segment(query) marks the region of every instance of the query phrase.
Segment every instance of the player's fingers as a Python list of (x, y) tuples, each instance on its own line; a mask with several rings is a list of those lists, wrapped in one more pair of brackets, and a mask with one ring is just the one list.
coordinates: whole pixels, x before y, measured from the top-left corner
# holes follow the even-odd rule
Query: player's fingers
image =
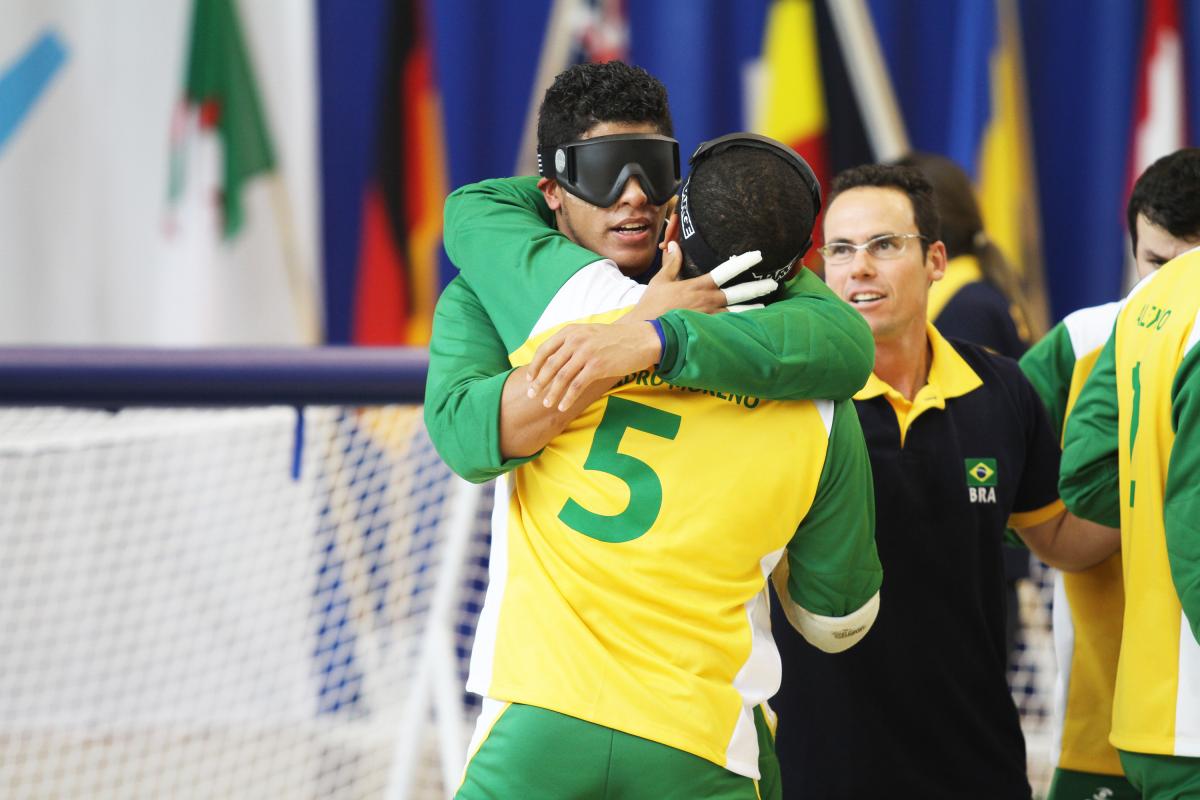
[(565, 341), (565, 337), (560, 333), (543, 343), (537, 350), (527, 368), (526, 376), (530, 383), (527, 393), (528, 397), (533, 398), (540, 392), (549, 378), (554, 374), (556, 361), (552, 363)]
[(677, 231), (678, 231), (679, 218), (678, 214), (674, 209), (674, 202), (676, 198), (672, 197), (671, 208), (664, 229), (662, 240), (658, 244), (659, 249), (665, 252), (670, 241), (678, 241)]
[(755, 250), (734, 256), (716, 267), (709, 274), (717, 286), (722, 286), (731, 279), (753, 266), (761, 262), (762, 258), (760, 251)]
[(576, 377), (586, 364), (587, 359), (577, 354), (559, 368), (547, 387), (543, 401), (543, 406), (547, 408), (561, 407), (560, 403), (569, 385)]
[(663, 255), (661, 267), (658, 273), (651, 279), (651, 283), (662, 283), (676, 280), (680, 271), (682, 263), (682, 255), (681, 250), (677, 242), (669, 241)]
[(768, 279), (749, 282), (722, 289), (726, 299), (726, 305), (735, 305), (770, 293), (776, 290), (778, 286), (776, 281)]
[(585, 366), (568, 385), (557, 407), (560, 412), (565, 411), (574, 405), (582, 391), (592, 382), (592, 370), (589, 366)]
[(758, 303), (753, 304), (738, 304), (725, 307), (727, 311), (736, 313), (763, 308), (765, 304)]

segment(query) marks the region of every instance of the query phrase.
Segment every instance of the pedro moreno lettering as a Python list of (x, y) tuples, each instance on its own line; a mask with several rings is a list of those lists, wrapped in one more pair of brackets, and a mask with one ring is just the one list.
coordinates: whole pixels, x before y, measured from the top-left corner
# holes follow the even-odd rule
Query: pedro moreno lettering
[(663, 379), (658, 373), (657, 369), (652, 370), (643, 370), (628, 374), (614, 385), (614, 389), (631, 384), (656, 387), (665, 386), (669, 391), (703, 394), (717, 399), (736, 404), (749, 410), (755, 410), (763, 402), (761, 398), (754, 396), (720, 392), (711, 390), (676, 386)]

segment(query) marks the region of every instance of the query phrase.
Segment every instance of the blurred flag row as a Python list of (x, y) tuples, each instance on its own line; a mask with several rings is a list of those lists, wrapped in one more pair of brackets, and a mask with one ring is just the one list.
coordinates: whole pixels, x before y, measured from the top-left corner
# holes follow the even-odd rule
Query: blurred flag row
[[(742, 128), (765, 132), (797, 148), (825, 182), (845, 166), (899, 156), (910, 147), (952, 157), (973, 177), (991, 237), (1018, 268), (1042, 324), (1092, 297), (1045, 299), (1043, 282), (1106, 296), (1119, 289), (1121, 208), (1132, 180), (1151, 159), (1187, 142), (1189, 42), (1200, 38), (1200, 14), (1181, 12), (1180, 0), (1151, 0), (1094, 13), (1026, 0), (744, 0), (735, 4), (714, 0), (525, 0), (511, 5), (469, 0), (357, 0), (353, 14), (333, 0), (19, 0), (0, 9), (0, 343), (224, 344), (229, 343), (424, 343), (437, 293), (452, 273), (439, 244), (441, 199), (454, 186), (485, 177), (531, 171), (536, 104), (552, 76), (572, 61), (626, 57), (665, 81), (684, 154), (704, 139)], [(1078, 280), (1081, 260), (1095, 276)]]
[[(12, 120), (0, 144), (0, 343), (72, 343), (206, 344), (315, 342), (319, 323), (315, 276), (318, 212), (315, 136), (313, 17), (301, 4), (280, 0), (235, 4), (230, 0), (94, 3), (83, 0), (49, 0), (5, 5), (0, 33), (0, 81), (14, 81), (20, 88), (0, 96), (0, 116)], [(31, 52), (41, 68), (25, 66)]]

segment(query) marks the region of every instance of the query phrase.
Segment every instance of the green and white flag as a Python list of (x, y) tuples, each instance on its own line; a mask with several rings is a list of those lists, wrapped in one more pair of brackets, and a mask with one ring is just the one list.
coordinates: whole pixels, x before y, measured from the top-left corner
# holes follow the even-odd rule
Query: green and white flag
[[(183, 85), (171, 129), (168, 235), (179, 245), (179, 286), (190, 286), (210, 300), (193, 307), (202, 315), (210, 309), (216, 316), (192, 317), (195, 324), (208, 328), (209, 335), (222, 339), (223, 330), (237, 329), (218, 309), (237, 309), (236, 314), (255, 312), (243, 302), (267, 302), (279, 319), (251, 338), (274, 343), (316, 343), (321, 340), (315, 284), (315, 247), (304, 255), (299, 247), (292, 203), (284, 183), (249, 48), (239, 18), (239, 5), (232, 0), (194, 0)], [(225, 287), (240, 286), (238, 294), (220, 293)], [(313, 128), (311, 119), (297, 127)], [(228, 270), (246, 269), (240, 276)], [(246, 9), (262, 8), (248, 3)]]
[(191, 130), (187, 118), (193, 115), (198, 128), (207, 133), (215, 132), (221, 143), (223, 157), (221, 202), (223, 234), (227, 237), (235, 236), (243, 225), (245, 216), (242, 200), (243, 185), (253, 176), (275, 171), (277, 163), (233, 0), (195, 0), (183, 96), (179, 113), (185, 118), (173, 131), (169, 196), (174, 203), (183, 195), (186, 176), (186, 148)]
[[(314, 4), (282, 0), (139, 0), (106, 4), (83, 0), (40, 0), (6, 4), (0, 29), (0, 76), (12, 74), (37, 88), (5, 131), (0, 161), (0, 344), (70, 344), (189, 345), (293, 344), (316, 340), (318, 226), (317, 97)], [(213, 126), (203, 125), (202, 106), (188, 97), (215, 101)]]

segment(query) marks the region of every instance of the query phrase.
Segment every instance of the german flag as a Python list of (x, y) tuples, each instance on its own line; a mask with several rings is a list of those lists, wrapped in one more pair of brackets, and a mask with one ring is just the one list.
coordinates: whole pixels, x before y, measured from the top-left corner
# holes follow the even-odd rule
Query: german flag
[(360, 255), (354, 297), (352, 340), (357, 345), (425, 344), (429, 341), (432, 313), (438, 296), (442, 205), (447, 189), (441, 102), (434, 75), (432, 45), (421, 0), (397, 0), (388, 29), (373, 174), (364, 191)]

